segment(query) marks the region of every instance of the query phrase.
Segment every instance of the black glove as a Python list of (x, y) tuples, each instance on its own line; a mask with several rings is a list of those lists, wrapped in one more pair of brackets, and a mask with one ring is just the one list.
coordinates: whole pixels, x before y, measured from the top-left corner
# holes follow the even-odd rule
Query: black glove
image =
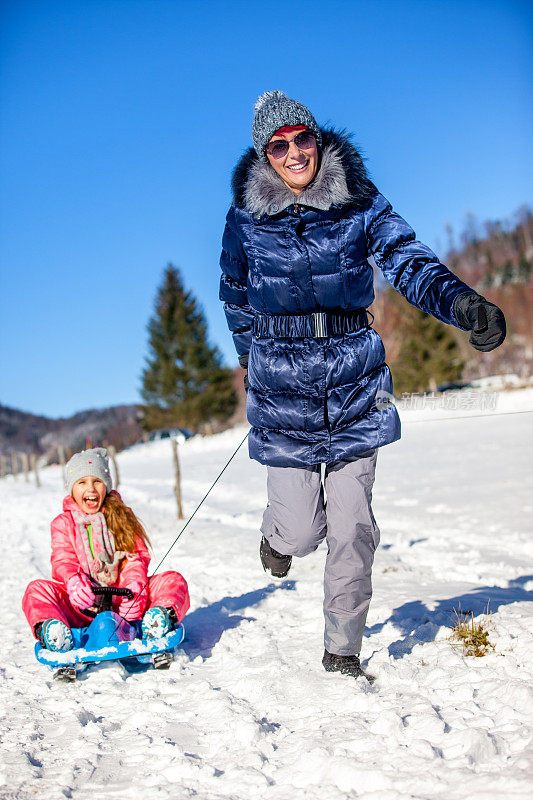
[[(248, 369), (248, 365), (249, 355), (247, 352), (246, 354), (239, 356), (238, 360), (241, 367), (246, 370)], [(247, 371), (243, 379), (245, 391), (248, 392), (249, 386), (248, 373), (247, 375)]]
[(454, 302), (453, 311), (460, 326), (465, 329), (472, 331), (469, 340), (471, 345), (476, 349), (483, 352), (489, 352), (501, 345), (506, 335), (506, 324), (504, 315), (501, 309), (476, 293), (472, 292), (459, 295)]

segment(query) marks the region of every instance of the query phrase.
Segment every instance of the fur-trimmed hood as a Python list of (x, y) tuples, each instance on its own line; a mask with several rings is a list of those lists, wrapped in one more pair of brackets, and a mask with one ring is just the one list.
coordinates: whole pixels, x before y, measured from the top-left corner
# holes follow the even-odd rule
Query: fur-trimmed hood
[(297, 196), (288, 188), (270, 164), (260, 160), (253, 148), (249, 148), (243, 155), (235, 168), (232, 179), (232, 188), (235, 205), (257, 216), (271, 216), (279, 213), (297, 201), (298, 204), (326, 211), (333, 206), (348, 206), (364, 208), (377, 190), (367, 175), (362, 157), (345, 132), (338, 132), (332, 129), (321, 129), (322, 137), (322, 145), (319, 168), (315, 177), (301, 193)]

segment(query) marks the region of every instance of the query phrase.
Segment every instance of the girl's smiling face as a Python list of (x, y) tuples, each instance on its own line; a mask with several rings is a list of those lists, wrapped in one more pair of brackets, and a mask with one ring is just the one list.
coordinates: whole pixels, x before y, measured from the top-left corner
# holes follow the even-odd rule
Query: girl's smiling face
[(82, 478), (75, 482), (72, 489), (72, 497), (83, 512), (87, 514), (95, 514), (99, 512), (105, 499), (107, 492), (107, 488), (103, 481), (98, 478), (88, 476)]

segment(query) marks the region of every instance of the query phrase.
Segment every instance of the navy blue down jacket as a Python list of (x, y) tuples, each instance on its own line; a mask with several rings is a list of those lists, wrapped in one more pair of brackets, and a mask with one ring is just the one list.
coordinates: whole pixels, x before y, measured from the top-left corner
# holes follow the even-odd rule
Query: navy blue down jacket
[[(296, 198), (269, 164), (259, 160), (252, 147), (245, 153), (235, 169), (232, 182), (234, 199), (227, 216), (221, 259), (222, 272), (220, 294), (239, 357), (249, 355), (247, 413), (252, 428), (249, 440), (250, 456), (266, 465), (299, 467), (346, 460), (400, 438), (400, 421), (395, 406), (375, 401), (382, 392), (392, 392), (392, 381), (380, 336), (363, 321), (363, 312), (374, 300), (373, 271), (368, 259), (371, 255), (388, 281), (412, 304), (440, 320), (459, 327), (452, 310), (456, 297), (472, 290), (448, 270), (428, 247), (416, 240), (414, 231), (393, 209), (368, 178), (361, 157), (348, 138), (331, 130), (324, 130), (321, 158), (316, 177)], [(328, 328), (336, 320), (334, 331), (316, 329), (306, 315), (325, 311)]]

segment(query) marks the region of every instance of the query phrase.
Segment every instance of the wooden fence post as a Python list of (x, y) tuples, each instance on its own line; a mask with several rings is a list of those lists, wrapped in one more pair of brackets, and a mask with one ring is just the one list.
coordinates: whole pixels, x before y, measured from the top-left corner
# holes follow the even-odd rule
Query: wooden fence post
[(174, 466), (176, 482), (175, 483), (174, 491), (177, 503), (178, 519), (184, 519), (182, 504), (181, 481), (181, 476), (178, 452), (178, 444), (175, 439), (171, 438), (171, 443), (173, 455)]
[(18, 461), (17, 454), (15, 451), (11, 451), (11, 463), (12, 473), (15, 481), (17, 479), (18, 471)]
[(29, 482), (29, 460), (28, 455), (26, 451), (21, 452), (22, 467), (24, 472), (25, 478), (25, 482)]
[(30, 456), (30, 462), (32, 471), (33, 470), (35, 477), (35, 483), (37, 488), (40, 488), (41, 484), (40, 482), (40, 478), (38, 470), (38, 462), (36, 454), (32, 453)]
[(65, 483), (65, 452), (64, 448), (62, 444), (59, 444), (57, 448), (58, 450), (59, 461), (61, 465), (62, 469), (63, 484), (64, 483)]
[(116, 456), (117, 452), (114, 445), (109, 445), (107, 448), (110, 457), (113, 465), (115, 477), (114, 486), (115, 491), (118, 489), (120, 480), (118, 466)]

